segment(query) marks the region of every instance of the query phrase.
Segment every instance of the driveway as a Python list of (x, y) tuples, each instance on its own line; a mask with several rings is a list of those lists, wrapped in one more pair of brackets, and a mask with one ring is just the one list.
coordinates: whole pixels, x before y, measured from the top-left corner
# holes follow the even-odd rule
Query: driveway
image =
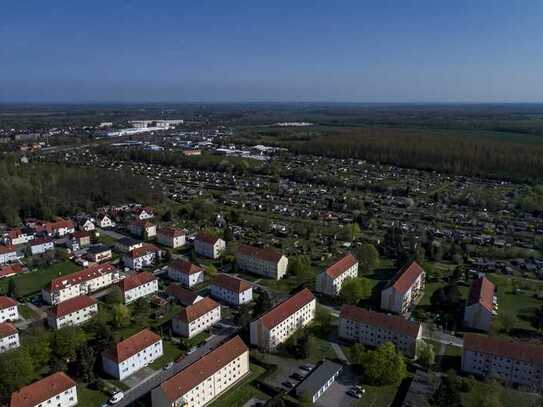
[(341, 374), (320, 398), (316, 401), (315, 406), (325, 407), (334, 406), (355, 406), (359, 404), (360, 400), (350, 396), (347, 393), (352, 386), (358, 384), (358, 377), (349, 366), (345, 366)]
[(136, 372), (123, 380), (124, 381), (122, 382), (130, 388), (137, 386), (144, 381), (152, 376), (158, 372), (154, 370), (149, 367), (146, 367)]

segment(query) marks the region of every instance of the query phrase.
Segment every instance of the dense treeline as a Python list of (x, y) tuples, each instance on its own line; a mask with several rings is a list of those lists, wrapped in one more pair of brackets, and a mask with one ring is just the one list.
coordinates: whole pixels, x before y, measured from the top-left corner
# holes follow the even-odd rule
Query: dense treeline
[(99, 169), (69, 167), (58, 164), (41, 162), (23, 165), (12, 159), (1, 159), (0, 164), (0, 221), (13, 225), (17, 224), (26, 217), (49, 219), (55, 216), (71, 215), (79, 211), (93, 211), (97, 208), (104, 205), (135, 201), (147, 203), (153, 203), (158, 197), (149, 188), (146, 179), (123, 173)]

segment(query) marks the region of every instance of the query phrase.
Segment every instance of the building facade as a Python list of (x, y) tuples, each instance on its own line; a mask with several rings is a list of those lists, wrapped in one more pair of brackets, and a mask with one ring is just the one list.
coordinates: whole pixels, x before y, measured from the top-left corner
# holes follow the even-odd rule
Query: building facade
[(174, 333), (181, 336), (190, 338), (210, 328), (221, 320), (221, 310), (220, 305), (207, 296), (205, 298), (183, 309), (172, 321), (172, 326)]
[(215, 277), (210, 287), (211, 291), (211, 296), (217, 300), (226, 302), (228, 305), (239, 306), (252, 301), (252, 286), (244, 280), (225, 274), (220, 274)]
[(279, 280), (286, 274), (288, 266), (288, 258), (281, 253), (269, 248), (264, 249), (241, 244), (236, 251), (236, 261), (239, 268), (241, 270)]
[(0, 323), (8, 321), (15, 321), (19, 319), (18, 309), (17, 306), (17, 302), (13, 299), (9, 297), (5, 296), (0, 296)]
[(422, 296), (424, 292), (425, 282), (425, 272), (415, 261), (400, 270), (386, 288), (381, 291), (381, 309), (391, 312), (403, 315), (407, 315)]
[(184, 246), (186, 243), (186, 237), (185, 233), (182, 229), (171, 227), (163, 228), (158, 230), (157, 235), (157, 242), (165, 246), (170, 247), (174, 249)]
[(145, 239), (150, 239), (156, 237), (156, 229), (157, 229), (156, 225), (146, 220), (135, 220), (129, 224), (129, 230), (132, 234)]
[(54, 250), (54, 243), (52, 239), (48, 237), (39, 237), (34, 239), (33, 239), (30, 244), (30, 249), (31, 255), (39, 255), (51, 250)]
[(174, 260), (168, 265), (167, 272), (168, 276), (171, 280), (179, 282), (185, 287), (189, 288), (204, 282), (204, 270), (188, 261), (180, 260)]
[(54, 329), (60, 329), (66, 326), (76, 326), (85, 323), (98, 313), (98, 307), (97, 302), (94, 298), (84, 295), (82, 295), (62, 302), (52, 307), (48, 312), (47, 320), (48, 326)]
[(334, 382), (336, 378), (340, 375), (343, 369), (343, 366), (326, 359), (310, 372), (310, 374), (295, 388), (296, 396), (299, 398), (309, 398), (314, 404), (319, 399)]
[(44, 407), (48, 406), (55, 407), (68, 407), (77, 406), (78, 400), (76, 382), (62, 372), (57, 372), (45, 378), (26, 386), (15, 392), (11, 395), (10, 407)]
[(218, 237), (214, 237), (204, 233), (199, 233), (196, 237), (194, 243), (194, 247), (197, 254), (208, 258), (215, 259), (219, 258), (225, 250), (226, 246), (226, 242), (222, 239)]
[(153, 275), (155, 274), (148, 272), (142, 272), (123, 279), (119, 284), (122, 292), (125, 304), (132, 303), (138, 299), (158, 292), (158, 278)]
[(18, 260), (17, 251), (16, 247), (12, 245), (4, 246), (5, 245), (0, 245), (0, 265), (5, 264), (10, 262), (14, 262)]
[(2, 353), (14, 349), (18, 348), (20, 346), (19, 335), (17, 329), (13, 324), (6, 322), (2, 322), (0, 325), (0, 353)]
[(138, 270), (143, 268), (152, 266), (160, 257), (161, 252), (159, 248), (152, 244), (148, 243), (144, 243), (142, 246), (134, 249), (128, 253), (123, 255), (123, 264), (128, 267), (134, 270)]
[(344, 281), (349, 278), (356, 278), (358, 274), (359, 261), (350, 252), (341, 259), (329, 267), (323, 272), (317, 275), (316, 280), (316, 291), (334, 297), (339, 295)]
[(497, 299), (495, 295), (495, 285), (484, 276), (483, 276), (473, 281), (470, 289), (464, 312), (464, 326), (470, 328), (488, 332), (490, 330), (493, 318), (497, 313)]

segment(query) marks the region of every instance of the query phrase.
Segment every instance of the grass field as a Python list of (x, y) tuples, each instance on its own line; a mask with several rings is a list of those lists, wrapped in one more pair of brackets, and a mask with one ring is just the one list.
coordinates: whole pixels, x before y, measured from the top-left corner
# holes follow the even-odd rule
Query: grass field
[(107, 400), (107, 396), (103, 393), (97, 390), (92, 390), (82, 384), (78, 384), (77, 388), (78, 398), (78, 407), (96, 407), (101, 405)]
[(172, 362), (176, 360), (184, 353), (182, 349), (177, 345), (167, 340), (163, 340), (163, 355), (158, 359), (149, 365), (151, 368), (156, 370), (160, 369), (166, 365), (167, 363)]
[(399, 388), (399, 384), (393, 384), (395, 385), (383, 386), (377, 386), (363, 385), (363, 387), (366, 391), (362, 399), (356, 404), (361, 407), (371, 406), (374, 407), (387, 407), (391, 406), (397, 393)]
[(227, 392), (211, 404), (210, 407), (221, 407), (225, 406), (232, 407), (241, 407), (248, 401), (253, 398), (264, 400), (270, 398), (252, 385), (253, 381), (265, 372), (264, 368), (258, 365), (252, 364), (250, 374), (240, 383), (235, 386), (233, 390)]
[(29, 308), (28, 306), (24, 305), (18, 305), (18, 311), (21, 316), (25, 319), (31, 319), (38, 315), (36, 313), (36, 312)]
[(534, 393), (528, 393), (515, 390), (511, 388), (499, 386), (500, 387), (493, 386), (480, 382), (476, 382), (470, 392), (462, 395), (462, 405), (466, 407), (481, 407), (485, 405), (485, 398), (490, 394), (494, 395), (500, 402), (502, 407), (531, 407), (540, 406), (543, 402), (543, 398), (541, 395)]

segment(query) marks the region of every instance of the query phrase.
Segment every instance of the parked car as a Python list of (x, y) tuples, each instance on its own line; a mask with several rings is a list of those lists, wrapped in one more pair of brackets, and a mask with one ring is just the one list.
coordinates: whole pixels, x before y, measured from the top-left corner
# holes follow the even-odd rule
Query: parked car
[(288, 381), (285, 381), (281, 384), (284, 386), (288, 388), (293, 388), (294, 386), (292, 382)]
[(113, 405), (116, 404), (121, 401), (124, 397), (124, 393), (122, 392), (117, 392), (109, 399), (109, 403)]
[(163, 370), (167, 370), (171, 369), (174, 365), (174, 362), (170, 362), (166, 364), (163, 368)]
[(352, 389), (351, 389), (346, 393), (350, 396), (358, 399), (362, 398), (362, 393), (360, 392), (355, 391)]
[(292, 374), (290, 377), (296, 380), (300, 381), (304, 379), (304, 375), (303, 377), (300, 373), (295, 372), (297, 373)]
[(300, 365), (300, 369), (305, 370), (303, 371), (308, 371), (308, 372), (312, 370), (313, 369), (313, 365), (309, 364), (305, 364), (301, 366)]

